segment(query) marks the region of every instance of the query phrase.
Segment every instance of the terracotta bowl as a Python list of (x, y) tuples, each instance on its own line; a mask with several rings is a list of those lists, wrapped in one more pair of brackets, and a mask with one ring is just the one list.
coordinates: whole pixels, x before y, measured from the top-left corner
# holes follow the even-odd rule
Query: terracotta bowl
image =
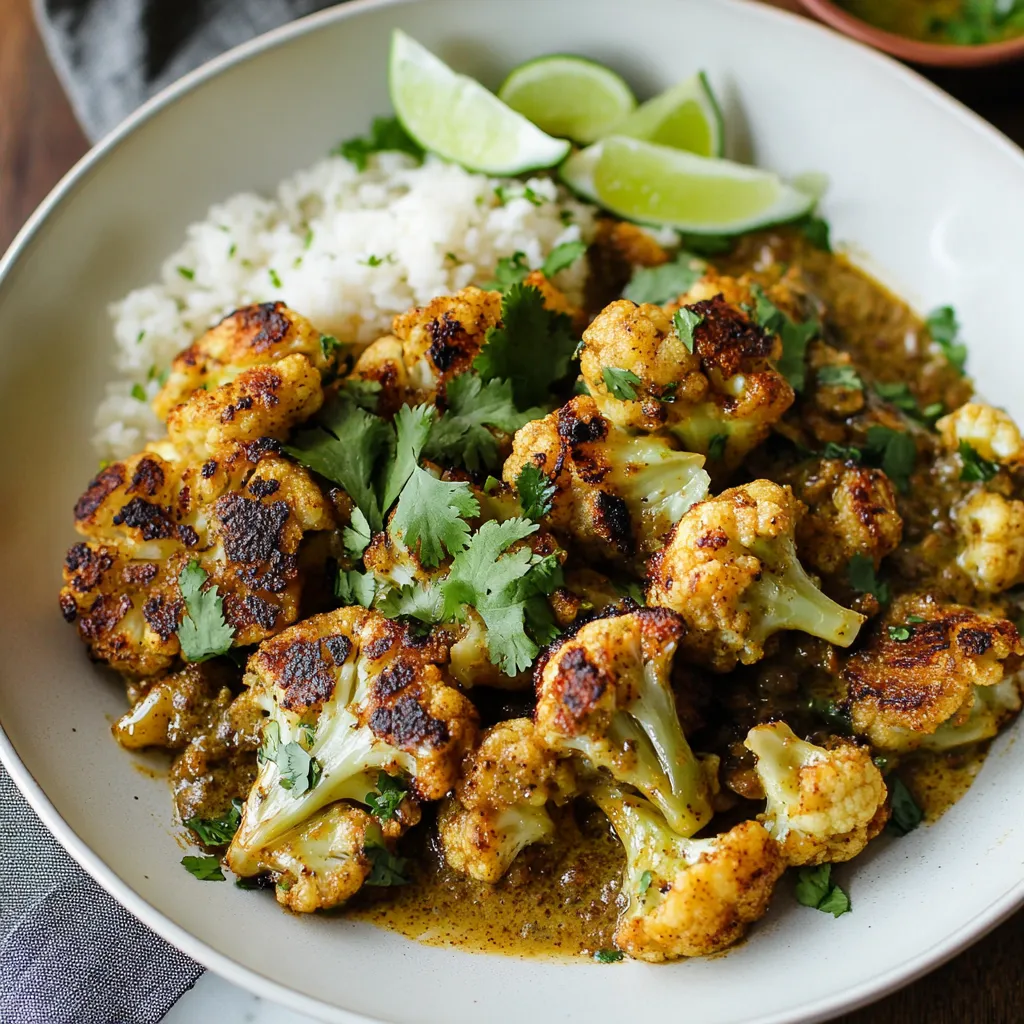
[(957, 45), (923, 42), (885, 31), (866, 22), (843, 9), (831, 0), (799, 0), (807, 10), (832, 27), (862, 42), (914, 64), (953, 68), (978, 67), (990, 66), (1024, 58), (1024, 36), (995, 43), (972, 45)]

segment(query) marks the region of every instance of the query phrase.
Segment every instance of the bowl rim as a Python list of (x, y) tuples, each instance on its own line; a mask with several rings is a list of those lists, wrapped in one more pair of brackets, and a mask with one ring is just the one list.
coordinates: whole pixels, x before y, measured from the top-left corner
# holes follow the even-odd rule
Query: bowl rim
[[(296, 989), (269, 979), (199, 939), (159, 911), (121, 879), (67, 823), (21, 759), (0, 722), (0, 761), (37, 815), (73, 859), (120, 904), (161, 937), (221, 977), (269, 1001), (319, 1019), (351, 1024), (389, 1024), (382, 1018), (356, 1013), (307, 995)], [(17, 234), (0, 260), (0, 294), (16, 265), (50, 217), (68, 197), (102, 165), (104, 159), (139, 128), (199, 86), (250, 59), (300, 37), (371, 10), (409, 4), (418, 0), (349, 0), (285, 24), (220, 54), (157, 93), (97, 142), (55, 185)], [(910, 959), (867, 981), (814, 1002), (748, 1020), (748, 1024), (811, 1024), (863, 1007), (935, 970), (1008, 918), (1024, 904), (1024, 877), (999, 898), (979, 910), (966, 924)], [(746, 16), (781, 21), (813, 38), (860, 50), (860, 55), (1000, 147), (1024, 170), (1024, 152), (1004, 134), (952, 96), (891, 57), (847, 36), (837, 41), (837, 32), (798, 14), (754, 0), (690, 0), (694, 2), (724, 4), (744, 11)]]
[(799, 0), (802, 6), (830, 26), (855, 39), (899, 58), (918, 64), (937, 67), (960, 68), (992, 66), (1024, 57), (1024, 35), (999, 42), (968, 45), (937, 43), (919, 40), (887, 31), (875, 26), (840, 7), (834, 0)]

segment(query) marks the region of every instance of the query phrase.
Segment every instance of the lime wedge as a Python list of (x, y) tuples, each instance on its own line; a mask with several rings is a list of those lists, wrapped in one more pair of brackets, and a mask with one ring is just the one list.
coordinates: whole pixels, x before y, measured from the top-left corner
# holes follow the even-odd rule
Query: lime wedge
[(561, 178), (573, 190), (625, 219), (696, 233), (731, 235), (798, 218), (812, 209), (816, 199), (784, 183), (776, 174), (725, 160), (704, 157), (631, 138), (612, 136), (572, 155), (561, 167)]
[(709, 157), (721, 157), (724, 153), (724, 127), (720, 108), (705, 75), (702, 71), (644, 103), (613, 128), (614, 134), (635, 138)]
[(538, 58), (520, 65), (510, 73), (498, 91), (498, 98), (550, 135), (571, 139), (580, 144), (588, 144), (606, 134), (636, 108), (636, 99), (626, 82), (616, 73), (596, 62), (570, 55), (552, 55)]
[(545, 134), (528, 120), (512, 110), (473, 79), (458, 74), (405, 33), (397, 30), (393, 33), (389, 69), (390, 95), (396, 114), (406, 131), (424, 148), (470, 169), (497, 175), (515, 175), (531, 170), (550, 167), (560, 162), (569, 151), (570, 143)]

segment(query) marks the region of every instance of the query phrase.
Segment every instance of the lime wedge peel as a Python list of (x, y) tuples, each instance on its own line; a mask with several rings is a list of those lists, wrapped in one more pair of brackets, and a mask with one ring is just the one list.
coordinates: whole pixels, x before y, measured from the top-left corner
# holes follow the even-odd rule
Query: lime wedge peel
[(775, 173), (729, 161), (704, 157), (631, 138), (613, 136), (572, 155), (561, 167), (561, 178), (573, 191), (626, 219), (693, 233), (732, 235), (796, 219), (813, 209), (815, 198), (783, 182)]
[(514, 111), (473, 79), (456, 73), (416, 41), (399, 30), (395, 30), (392, 39), (389, 67), (390, 94), (395, 113), (407, 132), (424, 148), (472, 170), (494, 175), (515, 175), (556, 165), (569, 153), (570, 143), (551, 137)]
[(499, 98), (546, 133), (586, 145), (605, 135), (636, 108), (637, 102), (633, 92), (621, 76), (601, 64), (573, 55), (548, 55), (529, 61), (512, 70), (496, 94)]
[(700, 72), (645, 102), (605, 134), (631, 137), (708, 157), (722, 157), (724, 153), (724, 123), (720, 107), (704, 72)]

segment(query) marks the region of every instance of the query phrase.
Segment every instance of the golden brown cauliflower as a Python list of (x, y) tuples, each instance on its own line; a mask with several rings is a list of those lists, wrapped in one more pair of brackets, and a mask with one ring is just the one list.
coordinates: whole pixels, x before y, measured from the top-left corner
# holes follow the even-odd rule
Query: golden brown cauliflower
[[(944, 747), (956, 745), (956, 727), (967, 724), (981, 691), (1000, 684), (1007, 669), (1016, 672), (1024, 647), (1014, 624), (958, 605), (937, 603), (927, 598), (910, 595), (898, 600), (872, 634), (866, 646), (848, 660), (843, 672), (854, 730), (882, 751), (903, 752), (930, 745), (938, 730), (944, 730), (937, 743)], [(963, 742), (978, 738), (973, 724)]]
[(969, 445), (984, 459), (1014, 468), (1024, 465), (1024, 440), (1017, 425), (1005, 411), (979, 402), (968, 402), (936, 423), (936, 429), (940, 434), (945, 445), (951, 452), (957, 452), (963, 444)]
[(902, 520), (897, 509), (897, 499), (891, 482), (882, 470), (846, 464), (837, 459), (823, 459), (802, 472), (794, 486), (795, 494), (809, 509), (798, 521), (796, 533), (797, 550), (802, 562), (819, 572), (831, 575), (844, 573), (855, 554), (870, 558), (877, 569), (883, 558), (897, 548), (902, 538)]
[(441, 806), (438, 822), (439, 834), (449, 866), (479, 881), (497, 883), (521, 851), (531, 844), (551, 841), (556, 828), (547, 808), (548, 803), (565, 804), (576, 792), (575, 774), (570, 761), (559, 757), (541, 742), (530, 719), (513, 719), (498, 724), (484, 732), (479, 746), (463, 761), (462, 776), (454, 793)]
[(304, 317), (278, 302), (246, 307), (231, 313), (175, 358), (167, 381), (153, 403), (156, 414), (165, 420), (173, 408), (203, 388), (214, 389), (231, 382), (241, 371), (254, 367), (270, 365), (296, 354), (301, 354), (309, 365), (322, 373), (335, 366), (336, 354), (334, 349), (321, 343), (322, 335)]
[(828, 749), (800, 740), (785, 722), (773, 722), (750, 729), (744, 745), (756, 755), (756, 772), (768, 799), (765, 813), (758, 817), (779, 844), (788, 865), (809, 865), (846, 861), (859, 854), (882, 829), (888, 817), (886, 788), (882, 775), (872, 760), (870, 750), (848, 740), (838, 740)]
[(221, 457), (193, 465), (167, 462), (157, 454), (144, 453), (104, 468), (75, 505), (76, 530), (88, 539), (73, 546), (66, 556), (60, 606), (67, 621), (75, 622), (93, 657), (123, 671), (149, 676), (165, 670), (180, 650), (177, 634), (184, 608), (178, 577), (193, 560), (208, 574), (208, 587), (216, 586), (223, 601), (223, 618), (233, 630), (236, 647), (258, 642), (296, 621), (302, 590), (299, 552), (307, 534), (335, 528), (333, 510), (307, 472), (275, 454), (276, 444), (257, 441)]
[(711, 819), (707, 772), (692, 752), (682, 730), (670, 682), (671, 667), (684, 627), (679, 617), (665, 609), (643, 608), (590, 621), (567, 639), (553, 645), (538, 662), (535, 671), (537, 694), (535, 717), (539, 736), (550, 748), (579, 755), (620, 782), (633, 786), (653, 801), (679, 835), (691, 835)]
[(803, 569), (797, 557), (793, 535), (802, 507), (789, 488), (764, 480), (756, 480), (691, 507), (666, 539), (666, 546), (649, 560), (647, 604), (671, 608), (683, 617), (688, 629), (681, 642), (688, 656), (720, 672), (730, 671), (738, 661), (748, 665), (763, 657), (765, 640), (780, 630), (800, 630), (845, 647), (854, 641), (864, 618), (826, 598)]
[(638, 307), (624, 299), (609, 305), (584, 332), (581, 365), (584, 380), (603, 414), (619, 426), (648, 431), (665, 428), (675, 434), (687, 450), (706, 454), (725, 469), (735, 468), (752, 449), (761, 443), (795, 399), (792, 387), (773, 365), (781, 354), (781, 340), (763, 330), (741, 309), (737, 300), (749, 299), (749, 291), (726, 277), (697, 284), (683, 300), (680, 315), (690, 319), (689, 337), (681, 337), (673, 311), (649, 304)]
[(998, 493), (977, 489), (955, 509), (954, 515), (958, 536), (957, 564), (970, 578), (978, 589), (987, 593), (998, 593), (1024, 582), (1024, 502), (1006, 497)]
[(268, 869), (268, 855), (281, 836), (305, 822), (326, 806), (342, 799), (362, 803), (377, 786), (380, 772), (406, 780), (413, 795), (424, 800), (440, 800), (456, 782), (461, 761), (476, 739), (477, 714), (473, 705), (451, 685), (441, 664), (446, 654), (446, 645), (416, 640), (402, 625), (367, 609), (352, 607), (311, 617), (261, 645), (249, 662), (246, 681), (268, 717), (264, 725), (260, 772), (245, 804), (240, 825), (228, 853), (228, 864), (237, 874), (252, 875)]
[(608, 817), (625, 848), (627, 861), (622, 889), (629, 901), (614, 934), (615, 945), (632, 957), (653, 963), (719, 952), (741, 939), (748, 926), (766, 914), (774, 887), (787, 866), (778, 845), (759, 822), (745, 821), (725, 833), (705, 840), (684, 839), (673, 833), (650, 803), (611, 786), (599, 786), (593, 799)]
[(710, 479), (703, 470), (703, 457), (675, 450), (672, 442), (664, 437), (633, 434), (615, 427), (599, 413), (595, 399), (578, 395), (560, 409), (517, 430), (511, 455), (504, 464), (503, 475), (506, 484), (514, 485), (525, 467), (533, 466), (546, 476), (556, 488), (552, 509), (545, 521), (554, 531), (568, 534), (580, 543), (609, 558), (627, 558), (657, 549), (666, 533), (692, 503), (706, 495)]

